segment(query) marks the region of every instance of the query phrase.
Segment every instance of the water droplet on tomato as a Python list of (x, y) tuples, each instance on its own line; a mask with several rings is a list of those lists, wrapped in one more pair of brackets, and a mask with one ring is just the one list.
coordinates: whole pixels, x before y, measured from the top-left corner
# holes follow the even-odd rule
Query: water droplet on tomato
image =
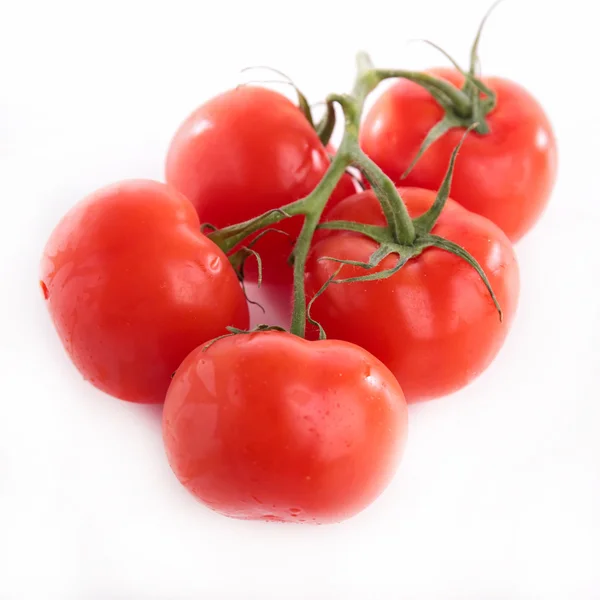
[(276, 515), (272, 514), (266, 514), (261, 517), (262, 520), (270, 522), (284, 522), (284, 519)]
[(49, 296), (49, 291), (46, 285), (43, 281), (40, 281), (39, 283), (45, 300), (48, 300)]

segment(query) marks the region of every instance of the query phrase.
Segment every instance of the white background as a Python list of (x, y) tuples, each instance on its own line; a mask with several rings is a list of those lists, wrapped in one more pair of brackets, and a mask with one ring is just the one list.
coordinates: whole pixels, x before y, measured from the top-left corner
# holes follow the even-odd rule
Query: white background
[(286, 71), (312, 100), (351, 88), (354, 51), (365, 48), (381, 66), (420, 68), (444, 62), (433, 50), (409, 39), (431, 38), (466, 63), (469, 45), (488, 1), (446, 0), (343, 2), (330, 0), (226, 2), (2, 0), (0, 22), (0, 371), (2, 378), (0, 422), (0, 599), (5, 600), (165, 600), (206, 599), (210, 600), (593, 599), (600, 598), (600, 327), (598, 228), (600, 224), (597, 18), (589, 0), (562, 2), (512, 0), (499, 6), (484, 34), (481, 51), (484, 72), (515, 78), (542, 101), (555, 127), (560, 149), (560, 174), (551, 203), (539, 225), (517, 247), (522, 273), (521, 303), (512, 334), (495, 363), (476, 383), (452, 397), (410, 408), (409, 446), (394, 482), (375, 504), (353, 520), (337, 526), (305, 527), (235, 521), (216, 515), (194, 501), (171, 474), (162, 449), (159, 409), (115, 401), (85, 383), (68, 361), (51, 326), (38, 286), (37, 263), (52, 227), (69, 207), (95, 188), (125, 177), (162, 178), (164, 154), (176, 126), (198, 103), (241, 81), (240, 68), (265, 63)]

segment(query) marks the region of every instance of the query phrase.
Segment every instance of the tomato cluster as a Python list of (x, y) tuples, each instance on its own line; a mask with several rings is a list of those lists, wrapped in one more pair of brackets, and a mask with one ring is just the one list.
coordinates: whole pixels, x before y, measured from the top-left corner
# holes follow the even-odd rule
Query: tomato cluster
[[(364, 509), (384, 489), (393, 474), (406, 441), (407, 404), (440, 397), (466, 386), (492, 362), (508, 333), (519, 299), (519, 271), (512, 244), (535, 224), (549, 198), (556, 170), (556, 145), (548, 120), (539, 105), (525, 90), (502, 78), (479, 79), (474, 72), (435, 70), (424, 73), (376, 69), (363, 54), (353, 94), (328, 96), (326, 116), (316, 125), (308, 108), (260, 86), (240, 86), (211, 99), (187, 118), (175, 134), (166, 159), (166, 183), (131, 179), (96, 191), (73, 208), (54, 229), (43, 254), (40, 285), (58, 335), (75, 366), (97, 388), (120, 399), (140, 403), (164, 403), (163, 436), (169, 462), (178, 479), (206, 506), (235, 518), (320, 523), (341, 521)], [(251, 330), (244, 281), (260, 282), (275, 304), (294, 307), (289, 331), (265, 324)], [(333, 156), (328, 143), (338, 107), (345, 113), (345, 133), (339, 149)], [(365, 98), (384, 78), (398, 78), (360, 121)], [(349, 167), (359, 169), (360, 179), (350, 174)]]

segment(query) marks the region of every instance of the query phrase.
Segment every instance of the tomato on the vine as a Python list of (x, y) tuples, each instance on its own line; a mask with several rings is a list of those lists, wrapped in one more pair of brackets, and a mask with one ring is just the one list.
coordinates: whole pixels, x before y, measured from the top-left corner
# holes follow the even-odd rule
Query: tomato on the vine
[[(467, 384), (490, 364), (502, 345), (516, 310), (519, 288), (518, 267), (511, 243), (503, 232), (490, 221), (448, 200), (432, 232), (462, 247), (474, 257), (487, 276), (503, 312), (502, 323), (488, 291), (475, 269), (454, 254), (438, 248), (427, 248), (388, 278), (375, 281), (330, 284), (314, 302), (310, 313), (323, 327), (329, 338), (346, 340), (362, 346), (382, 361), (397, 377), (409, 402), (435, 398), (455, 391)], [(312, 298), (341, 265), (330, 258), (366, 263), (379, 245), (359, 232), (323, 231), (308, 257), (306, 279), (308, 299)], [(383, 213), (373, 191), (369, 190), (343, 200), (327, 214), (327, 220), (341, 220), (385, 226)], [(420, 216), (433, 204), (436, 194), (428, 190), (413, 188), (398, 188), (412, 218)], [(345, 264), (335, 278), (339, 280), (393, 268), (399, 257), (391, 254), (369, 272), (361, 267)]]
[(265, 331), (227, 337), (193, 351), (177, 370), (167, 394), (163, 416), (163, 435), (169, 462), (177, 477), (192, 494), (210, 508), (231, 517), (275, 521), (321, 523), (342, 521), (362, 510), (380, 494), (391, 478), (404, 446), (407, 423), (407, 411), (402, 389), (390, 371), (378, 360), (362, 348), (346, 342), (332, 340), (311, 342), (285, 332)]
[[(253, 86), (241, 86), (218, 95), (198, 108), (181, 125), (170, 146), (166, 163), (166, 180), (187, 196), (197, 210), (201, 222), (220, 228), (253, 218), (307, 196), (317, 185), (330, 164), (329, 156), (315, 131), (299, 108), (284, 96), (269, 89)], [(263, 278), (266, 283), (291, 283), (293, 271), (287, 262), (302, 224), (302, 218), (297, 216), (281, 222), (275, 227), (288, 235), (270, 231), (253, 246), (263, 260)], [(352, 178), (345, 174), (330, 198), (331, 205), (357, 191)], [(255, 281), (257, 276), (256, 264), (250, 260), (244, 275), (248, 281)]]
[[(496, 94), (496, 105), (485, 117), (490, 132), (483, 134), (471, 132), (465, 141), (456, 163), (450, 196), (468, 209), (486, 217), (498, 225), (514, 243), (521, 238), (536, 222), (546, 206), (555, 180), (557, 165), (557, 148), (551, 125), (541, 106), (524, 88), (509, 80), (492, 77), (480, 79)], [(465, 131), (460, 127), (450, 129), (427, 149), (407, 175), (403, 177), (431, 129), (444, 118), (444, 111), (428, 91), (411, 81), (400, 79), (377, 99), (366, 117), (361, 129), (360, 142), (363, 149), (396, 184), (436, 190), (443, 177), (450, 155)], [(427, 72), (460, 88), (464, 85), (464, 77), (456, 70), (439, 68)]]
[(193, 207), (183, 195), (164, 184), (145, 180), (131, 180), (109, 186), (92, 194), (69, 211), (53, 232), (45, 248), (41, 268), (41, 284), (50, 314), (66, 351), (82, 375), (99, 389), (124, 400), (143, 403), (163, 402), (172, 374), (188, 353), (198, 345), (226, 332), (227, 326), (248, 327), (248, 307), (236, 274), (221, 250), (200, 232), (199, 220)]

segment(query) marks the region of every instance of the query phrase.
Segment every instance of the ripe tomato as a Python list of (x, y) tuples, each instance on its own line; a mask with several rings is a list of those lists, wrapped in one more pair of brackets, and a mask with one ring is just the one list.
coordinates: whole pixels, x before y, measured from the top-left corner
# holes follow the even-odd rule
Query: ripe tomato
[[(330, 338), (346, 340), (362, 346), (382, 361), (397, 377), (409, 403), (438, 397), (459, 389), (467, 384), (490, 364), (502, 345), (516, 310), (519, 287), (518, 267), (510, 241), (492, 222), (449, 200), (432, 232), (460, 245), (474, 257), (486, 273), (503, 311), (502, 323), (487, 289), (475, 270), (456, 255), (437, 248), (428, 248), (387, 279), (374, 281), (332, 284), (315, 301), (311, 312)], [(307, 293), (310, 299), (341, 265), (325, 257), (366, 262), (377, 248), (377, 243), (360, 234), (333, 231), (322, 234), (308, 258), (306, 275)], [(379, 225), (386, 224), (381, 209), (371, 189), (344, 200), (327, 215), (329, 220), (347, 220)], [(432, 205), (436, 193), (427, 190), (412, 188), (398, 188), (411, 216), (420, 216)], [(344, 265), (336, 278), (341, 279), (363, 275), (368, 272), (359, 267)], [(384, 259), (372, 272), (393, 268), (398, 259), (397, 254)]]
[(131, 180), (100, 189), (74, 207), (57, 226), (46, 245), (41, 266), (41, 284), (51, 316), (65, 349), (83, 376), (100, 389), (121, 399), (143, 403), (163, 402), (173, 372), (189, 352), (199, 344), (225, 333), (228, 325), (245, 328), (249, 325), (247, 304), (235, 272), (220, 249), (200, 233), (198, 218), (191, 204), (178, 192), (159, 182)]
[[(514, 243), (521, 238), (537, 221), (547, 203), (554, 183), (557, 166), (556, 142), (548, 119), (537, 101), (523, 88), (508, 80), (497, 78), (482, 78), (483, 82), (497, 94), (497, 105), (486, 117), (491, 132), (484, 135), (471, 132), (462, 147), (456, 162), (450, 196), (468, 209), (486, 217), (498, 225)], [(396, 184), (437, 190), (442, 180), (452, 152), (464, 133), (462, 128), (453, 129), (446, 133), (425, 152), (405, 179), (401, 177), (416, 155), (428, 132), (443, 116), (443, 111), (429, 93), (414, 83), (400, 79), (377, 100), (368, 114), (361, 130), (360, 142), (363, 149)], [(437, 69), (429, 72), (461, 88), (464, 78), (457, 70)]]
[(310, 342), (287, 333), (268, 331), (225, 338), (192, 352), (177, 371), (167, 394), (163, 416), (164, 442), (171, 467), (183, 485), (205, 505), (232, 518), (321, 523), (342, 521), (362, 510), (380, 494), (391, 478), (404, 445), (407, 422), (407, 410), (402, 390), (390, 371), (379, 361), (363, 349), (349, 343), (337, 341)]
[[(281, 94), (261, 87), (243, 86), (226, 92), (210, 100), (190, 115), (180, 127), (171, 144), (166, 161), (166, 181), (187, 196), (195, 207), (202, 223), (209, 223), (219, 228), (247, 220), (306, 196), (315, 188), (330, 164), (327, 152), (316, 133), (298, 107)], [(292, 270), (287, 261), (302, 224), (302, 217), (294, 217), (277, 224), (276, 228), (289, 234), (268, 233), (256, 243), (255, 249), (263, 260), (263, 276), (266, 283), (292, 283)], [(345, 174), (330, 199), (332, 204), (357, 191), (352, 178)], [(257, 271), (255, 261), (249, 261), (245, 276), (248, 281), (256, 281)]]

